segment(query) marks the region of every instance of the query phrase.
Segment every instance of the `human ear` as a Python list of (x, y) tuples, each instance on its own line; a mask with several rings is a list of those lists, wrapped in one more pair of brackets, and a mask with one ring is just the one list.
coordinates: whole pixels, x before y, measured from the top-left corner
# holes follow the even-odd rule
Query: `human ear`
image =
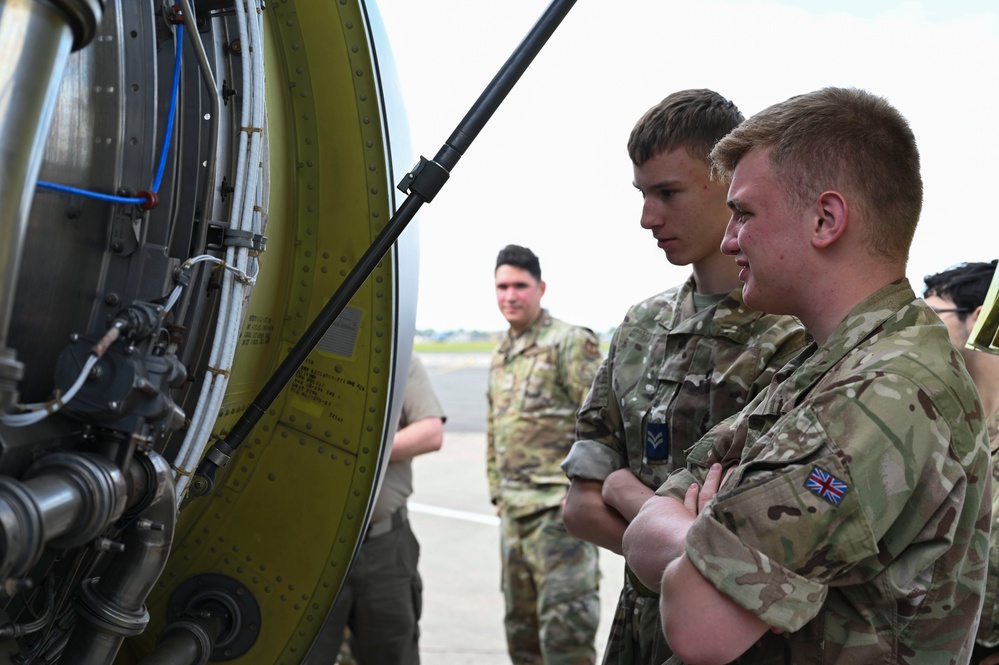
[(818, 196), (812, 208), (813, 214), (812, 245), (818, 249), (826, 248), (834, 244), (845, 232), (848, 222), (848, 205), (846, 200), (840, 193), (829, 189)]

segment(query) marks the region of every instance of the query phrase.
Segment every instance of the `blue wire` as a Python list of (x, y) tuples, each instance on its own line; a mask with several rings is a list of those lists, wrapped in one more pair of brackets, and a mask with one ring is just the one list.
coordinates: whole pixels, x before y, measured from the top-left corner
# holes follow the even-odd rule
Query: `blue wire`
[[(151, 191), (156, 193), (160, 187), (165, 168), (173, 127), (180, 80), (181, 58), (183, 47), (183, 25), (179, 23), (176, 27), (175, 44), (176, 53), (175, 60), (175, 67), (170, 106), (160, 161)], [(37, 181), (38, 187), (115, 203), (140, 205), (147, 202), (144, 197), (125, 197), (110, 195), (65, 185), (44, 181)]]
[(165, 169), (174, 122), (181, 70), (181, 57), (183, 49), (183, 24), (177, 24), (176, 28), (175, 43), (176, 52), (175, 61), (175, 68), (170, 105), (159, 166), (152, 186), (151, 191), (158, 192)]
[(139, 205), (145, 203), (145, 199), (141, 197), (124, 197), (105, 194), (82, 189), (70, 186), (42, 181), (38, 181), (37, 186), (43, 188), (59, 191), (72, 194), (76, 194), (91, 198), (118, 203)]

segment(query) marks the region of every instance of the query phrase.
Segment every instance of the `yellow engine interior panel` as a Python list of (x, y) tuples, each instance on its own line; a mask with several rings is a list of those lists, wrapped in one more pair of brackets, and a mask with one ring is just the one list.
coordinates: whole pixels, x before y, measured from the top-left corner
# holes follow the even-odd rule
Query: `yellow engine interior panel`
[[(189, 499), (181, 510), (170, 561), (148, 600), (150, 626), (123, 649), (117, 662), (132, 662), (151, 650), (171, 613), (171, 598), (186, 584), (210, 584), (217, 575), (231, 581), (260, 608), (252, 647), (237, 645), (221, 658), (247, 664), (300, 662), (314, 639), (339, 590), (362, 530), (381, 464), (383, 438), (391, 434), (391, 393), (396, 353), (396, 255), (394, 251), (381, 262), (219, 476), (211, 494)], [(225, 436), (393, 214), (392, 186), (378, 81), (363, 7), (355, 0), (280, 0), (266, 4), (265, 25), (269, 199), (266, 232), (268, 240), (214, 435)]]

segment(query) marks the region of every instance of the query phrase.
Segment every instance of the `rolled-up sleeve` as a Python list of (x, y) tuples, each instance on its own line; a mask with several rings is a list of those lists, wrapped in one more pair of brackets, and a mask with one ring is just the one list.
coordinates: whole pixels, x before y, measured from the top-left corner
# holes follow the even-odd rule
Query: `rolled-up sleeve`
[(576, 478), (601, 481), (605, 480), (610, 473), (625, 466), (626, 462), (623, 456), (604, 444), (590, 440), (581, 440), (575, 442), (566, 458), (561, 465), (562, 469), (570, 479)]
[(788, 632), (797, 631), (817, 615), (827, 594), (827, 586), (786, 569), (765, 554), (745, 544), (734, 534), (714, 519), (706, 515), (693, 524), (687, 535), (686, 552), (688, 557), (701, 574), (719, 590), (743, 608), (754, 613), (765, 623)]

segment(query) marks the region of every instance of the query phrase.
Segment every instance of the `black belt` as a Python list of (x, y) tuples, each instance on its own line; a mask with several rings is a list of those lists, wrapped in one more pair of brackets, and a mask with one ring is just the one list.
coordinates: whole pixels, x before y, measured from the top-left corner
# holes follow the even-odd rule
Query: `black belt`
[(408, 521), (407, 508), (405, 505), (398, 509), (388, 517), (378, 521), (369, 524), (365, 539), (376, 538), (387, 534), (403, 526)]

